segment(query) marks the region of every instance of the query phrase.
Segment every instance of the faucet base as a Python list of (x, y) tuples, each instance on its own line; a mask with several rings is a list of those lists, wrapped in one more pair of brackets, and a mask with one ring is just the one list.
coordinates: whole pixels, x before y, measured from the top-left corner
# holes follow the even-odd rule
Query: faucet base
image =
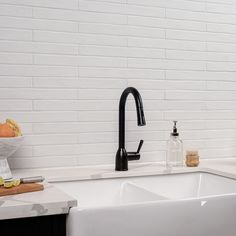
[(125, 149), (126, 148), (120, 148), (117, 150), (116, 157), (115, 170), (118, 171), (127, 171), (128, 169), (128, 162), (127, 153)]

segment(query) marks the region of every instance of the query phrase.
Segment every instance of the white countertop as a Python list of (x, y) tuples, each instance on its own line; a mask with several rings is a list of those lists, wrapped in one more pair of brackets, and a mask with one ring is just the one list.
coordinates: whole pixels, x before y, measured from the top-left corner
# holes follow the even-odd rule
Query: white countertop
[(154, 175), (159, 174), (167, 174), (183, 172), (202, 171), (209, 171), (218, 174), (222, 174), (232, 178), (236, 178), (236, 158), (228, 158), (226, 159), (217, 159), (201, 160), (199, 167), (182, 167), (174, 168), (171, 170), (167, 170), (164, 163), (156, 162), (158, 163), (147, 163), (129, 162), (129, 170), (120, 172), (114, 170), (115, 165), (98, 165), (94, 166), (72, 167), (62, 168), (32, 169), (28, 170), (26, 169), (16, 170), (12, 171), (14, 176), (23, 177), (43, 175), (49, 183), (58, 182), (81, 180), (95, 179), (110, 178), (116, 178), (134, 176)]
[(155, 175), (197, 171), (205, 171), (229, 177), (236, 179), (236, 158), (232, 158), (228, 159), (221, 159), (201, 160), (199, 167), (183, 167), (175, 168), (168, 171), (163, 163), (129, 163), (129, 171), (120, 172), (114, 171), (114, 165), (104, 165), (62, 168), (27, 169), (13, 170), (12, 172), (15, 177), (26, 177), (43, 175), (50, 184), (46, 183), (44, 191), (36, 192), (0, 197), (0, 219), (6, 219), (47, 215), (68, 213), (70, 208), (77, 205), (76, 200), (53, 186), (53, 182), (75, 181), (92, 179), (113, 178), (136, 176)]

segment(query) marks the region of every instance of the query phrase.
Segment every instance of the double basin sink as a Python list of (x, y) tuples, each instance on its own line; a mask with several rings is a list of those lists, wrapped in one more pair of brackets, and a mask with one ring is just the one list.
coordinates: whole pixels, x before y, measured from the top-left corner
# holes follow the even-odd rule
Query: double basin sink
[(78, 200), (78, 207), (71, 209), (67, 223), (68, 236), (137, 236), (157, 236), (186, 235), (197, 236), (201, 235), (212, 236), (232, 236), (236, 235), (236, 226), (235, 222), (236, 214), (236, 180), (229, 178), (205, 172), (194, 172), (188, 173), (161, 175), (137, 177), (91, 180), (55, 183), (56, 186), (74, 197)]

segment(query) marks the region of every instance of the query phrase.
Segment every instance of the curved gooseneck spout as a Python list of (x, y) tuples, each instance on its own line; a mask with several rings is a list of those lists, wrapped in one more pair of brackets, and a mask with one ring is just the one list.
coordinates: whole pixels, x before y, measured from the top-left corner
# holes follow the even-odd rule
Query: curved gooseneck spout
[(114, 168), (118, 171), (123, 171), (128, 170), (128, 161), (131, 160), (136, 160), (140, 159), (140, 155), (139, 152), (143, 143), (143, 140), (140, 141), (140, 144), (137, 152), (126, 152), (125, 145), (125, 107), (127, 98), (130, 93), (132, 94), (135, 100), (137, 115), (137, 122), (138, 126), (142, 126), (146, 125), (144, 114), (142, 101), (141, 96), (138, 91), (138, 90), (133, 87), (127, 87), (123, 92), (120, 98), (119, 109), (119, 147), (116, 154), (116, 168)]

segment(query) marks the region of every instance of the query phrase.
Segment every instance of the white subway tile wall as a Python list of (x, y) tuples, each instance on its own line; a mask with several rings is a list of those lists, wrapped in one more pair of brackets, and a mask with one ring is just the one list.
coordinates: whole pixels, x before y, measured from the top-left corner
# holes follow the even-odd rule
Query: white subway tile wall
[(219, 158), (236, 157), (236, 0), (61, 0), (0, 0), (0, 119), (13, 118), (21, 124), (25, 138), (24, 145), (9, 161), (12, 168), (30, 168), (106, 164), (114, 163), (118, 139), (118, 106), (121, 93), (128, 86), (135, 86), (142, 95), (147, 124), (145, 127), (137, 127), (134, 102), (132, 98), (127, 101), (126, 132), (127, 149), (135, 151), (141, 138), (145, 140), (140, 162), (153, 162), (165, 160), (166, 150), (166, 141), (172, 128), (172, 120), (179, 120), (178, 127), (186, 149), (198, 149), (202, 158)]

